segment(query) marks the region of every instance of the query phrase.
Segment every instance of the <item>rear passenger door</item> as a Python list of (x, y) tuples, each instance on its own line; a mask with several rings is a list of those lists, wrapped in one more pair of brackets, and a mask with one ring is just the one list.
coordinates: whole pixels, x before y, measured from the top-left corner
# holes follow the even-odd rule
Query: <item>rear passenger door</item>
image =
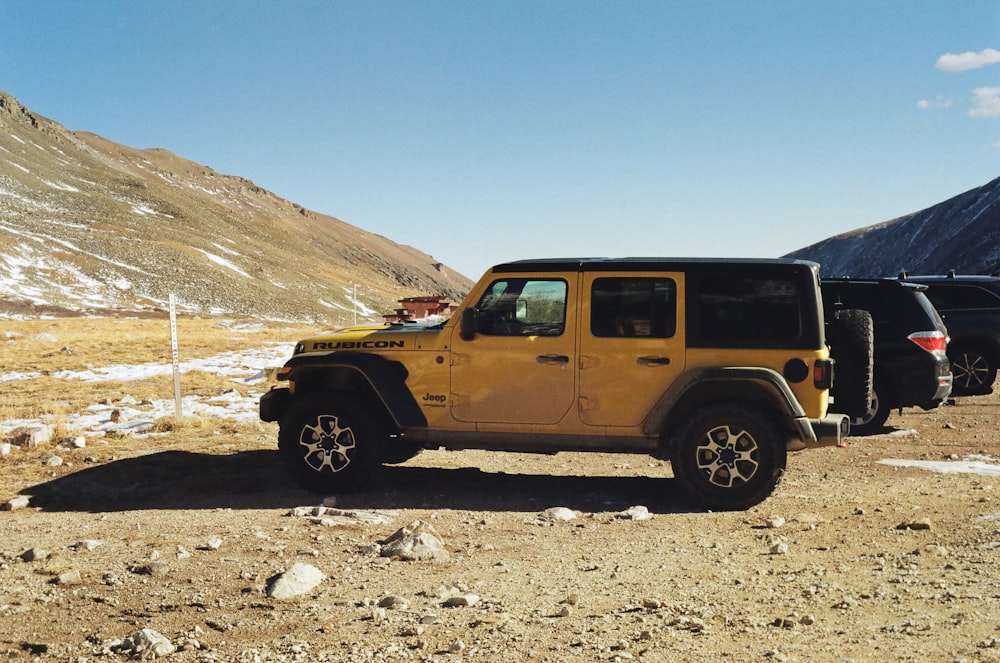
[(590, 426), (631, 427), (639, 426), (658, 398), (683, 370), (685, 365), (684, 326), (679, 320), (684, 289), (683, 273), (596, 272), (584, 274), (580, 339), (579, 378), (579, 408), (581, 420)]

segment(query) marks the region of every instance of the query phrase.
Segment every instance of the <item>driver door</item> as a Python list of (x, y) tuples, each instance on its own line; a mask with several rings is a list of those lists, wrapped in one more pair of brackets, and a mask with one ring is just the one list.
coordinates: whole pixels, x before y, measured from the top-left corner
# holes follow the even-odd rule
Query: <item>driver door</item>
[(475, 337), (468, 341), (456, 337), (453, 351), (451, 408), (453, 417), (458, 421), (501, 424), (555, 424), (573, 408), (575, 394), (575, 335), (577, 274), (555, 275), (546, 273), (538, 276), (513, 275), (498, 277), (488, 288), (476, 306), (479, 318)]

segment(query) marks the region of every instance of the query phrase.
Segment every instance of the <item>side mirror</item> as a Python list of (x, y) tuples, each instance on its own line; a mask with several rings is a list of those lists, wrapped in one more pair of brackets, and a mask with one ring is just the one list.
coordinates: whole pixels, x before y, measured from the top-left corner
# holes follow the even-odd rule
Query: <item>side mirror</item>
[(462, 311), (460, 329), (460, 338), (466, 341), (470, 341), (474, 339), (479, 327), (479, 310), (475, 308), (467, 308)]

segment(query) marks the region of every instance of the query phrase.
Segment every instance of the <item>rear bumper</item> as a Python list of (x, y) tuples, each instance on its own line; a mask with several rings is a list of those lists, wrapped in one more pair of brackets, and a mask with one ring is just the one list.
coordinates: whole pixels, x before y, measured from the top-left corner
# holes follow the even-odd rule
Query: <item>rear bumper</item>
[(929, 354), (920, 350), (920, 355), (905, 358), (899, 357), (876, 366), (875, 375), (876, 387), (881, 384), (886, 386), (884, 397), (889, 399), (891, 408), (918, 406), (927, 410), (927, 406), (947, 398), (951, 391), (953, 378), (948, 357)]
[(850, 420), (845, 414), (832, 413), (820, 419), (815, 419), (803, 417), (794, 419), (798, 434), (798, 438), (790, 441), (788, 445), (788, 450), (797, 450), (830, 446), (840, 446), (849, 434), (850, 430)]

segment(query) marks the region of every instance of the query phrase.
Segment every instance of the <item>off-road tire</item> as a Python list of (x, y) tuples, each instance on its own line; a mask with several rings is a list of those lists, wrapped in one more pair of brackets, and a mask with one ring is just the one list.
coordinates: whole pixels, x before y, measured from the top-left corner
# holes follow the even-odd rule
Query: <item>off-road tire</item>
[(864, 415), (851, 418), (850, 435), (855, 436), (865, 436), (880, 433), (883, 429), (886, 421), (892, 410), (889, 387), (883, 383), (876, 382), (872, 395), (871, 404), (868, 411)]
[(873, 390), (874, 350), (874, 336), (872, 316), (868, 311), (860, 309), (845, 309), (836, 312), (828, 327), (828, 340), (835, 363), (834, 370), (834, 381), (831, 391), (833, 398), (832, 411), (845, 414), (852, 418), (865, 417), (870, 410)]
[(670, 441), (670, 459), (674, 476), (684, 490), (698, 505), (717, 510), (744, 510), (761, 502), (772, 493), (780, 481), (786, 466), (787, 453), (785, 443), (772, 419), (764, 412), (737, 402), (721, 402), (696, 409)]
[(952, 395), (962, 396), (987, 394), (991, 392), (997, 373), (997, 363), (993, 357), (974, 345), (961, 343), (947, 349), (951, 364), (953, 378)]
[(310, 491), (325, 494), (351, 492), (361, 489), (373, 479), (378, 466), (379, 443), (382, 437), (377, 424), (363, 404), (348, 396), (336, 393), (318, 393), (295, 399), (280, 423), (278, 441), (279, 451), (284, 463), (298, 484)]

